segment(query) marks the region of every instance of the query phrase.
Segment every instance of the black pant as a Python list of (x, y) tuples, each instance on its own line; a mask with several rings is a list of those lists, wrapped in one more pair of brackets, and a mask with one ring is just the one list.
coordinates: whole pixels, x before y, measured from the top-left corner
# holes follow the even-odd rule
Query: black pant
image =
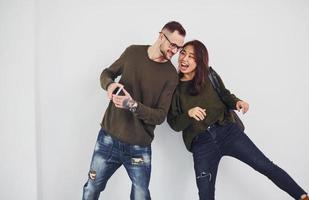
[(215, 184), (218, 166), (221, 158), (226, 155), (231, 156), (240, 160), (252, 167), (252, 168), (268, 177), (272, 181), (280, 188), (288, 193), (289, 195), (298, 200), (302, 195), (307, 193), (287, 174), (287, 173), (276, 165), (265, 156), (239, 127), (236, 123), (231, 123), (224, 126), (214, 125), (209, 128), (205, 132), (198, 135), (194, 140), (192, 144), (192, 148), (197, 185), (198, 187), (200, 200), (214, 200)]

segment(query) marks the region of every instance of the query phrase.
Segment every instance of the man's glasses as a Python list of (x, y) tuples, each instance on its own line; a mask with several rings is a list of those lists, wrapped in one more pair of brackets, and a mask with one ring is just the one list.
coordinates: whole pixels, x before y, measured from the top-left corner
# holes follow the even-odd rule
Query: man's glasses
[(169, 43), (169, 47), (174, 50), (175, 48), (178, 52), (181, 48), (182, 50), (182, 46), (178, 46), (177, 44), (171, 42), (165, 34), (161, 32), (167, 40)]

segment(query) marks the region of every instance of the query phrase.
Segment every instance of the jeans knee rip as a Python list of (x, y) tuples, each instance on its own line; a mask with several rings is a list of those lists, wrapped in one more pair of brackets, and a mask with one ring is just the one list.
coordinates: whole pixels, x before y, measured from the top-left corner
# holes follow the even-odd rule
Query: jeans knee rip
[(207, 176), (210, 183), (212, 177), (211, 173), (207, 173), (203, 171), (204, 172), (201, 172), (199, 176), (196, 177), (197, 180), (204, 178), (207, 178)]
[(91, 180), (95, 181), (96, 177), (96, 171), (94, 170), (90, 170), (88, 174), (90, 180)]
[(131, 164), (134, 165), (140, 165), (144, 164), (144, 158), (142, 157), (132, 157), (131, 160)]

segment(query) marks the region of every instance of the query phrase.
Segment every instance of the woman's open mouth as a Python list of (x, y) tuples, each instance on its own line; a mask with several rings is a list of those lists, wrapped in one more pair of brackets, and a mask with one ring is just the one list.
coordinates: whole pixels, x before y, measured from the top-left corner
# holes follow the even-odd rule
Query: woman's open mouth
[(179, 70), (182, 71), (184, 71), (188, 69), (189, 65), (189, 64), (185, 62), (181, 62), (179, 66)]

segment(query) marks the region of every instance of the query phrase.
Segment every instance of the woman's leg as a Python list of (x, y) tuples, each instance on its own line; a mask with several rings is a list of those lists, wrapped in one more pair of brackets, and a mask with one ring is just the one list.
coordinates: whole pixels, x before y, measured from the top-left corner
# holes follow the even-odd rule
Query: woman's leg
[(281, 189), (287, 192), (291, 196), (298, 200), (299, 200), (302, 195), (307, 193), (285, 172), (285, 171), (276, 165), (265, 156), (256, 146), (243, 131), (240, 130), (237, 125), (233, 125), (235, 126), (229, 130), (231, 131), (229, 138), (230, 143), (225, 146), (225, 154), (236, 158), (244, 162), (253, 168), (257, 171), (265, 175)]
[(192, 149), (194, 162), (194, 166), (196, 177), (196, 181), (199, 193), (199, 200), (215, 200), (215, 185), (217, 173), (218, 165), (221, 158), (221, 154), (214, 143), (209, 133), (201, 133), (199, 138), (192, 144)]

